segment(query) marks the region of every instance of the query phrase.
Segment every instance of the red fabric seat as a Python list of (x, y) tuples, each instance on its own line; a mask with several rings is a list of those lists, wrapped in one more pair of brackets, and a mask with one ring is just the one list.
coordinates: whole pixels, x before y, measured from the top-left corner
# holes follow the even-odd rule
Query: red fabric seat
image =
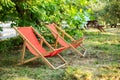
[[(69, 47), (68, 43), (64, 40), (62, 39), (57, 30), (54, 24), (51, 24), (47, 25), (48, 27), (51, 31), (55, 38), (57, 38), (58, 35), (58, 40), (59, 44), (65, 47)], [(76, 44), (78, 43), (71, 44), (73, 43), (70, 44), (75, 47), (75, 48), (79, 46), (81, 43)], [(82, 41), (81, 42), (85, 39), (82, 38), (78, 41)]]
[[(84, 56), (86, 52), (86, 49), (81, 45), (83, 42), (84, 38), (83, 37), (78, 40), (73, 39), (72, 37), (60, 28), (55, 24), (53, 23), (51, 24), (49, 24), (46, 26), (51, 32), (55, 38), (57, 42), (56, 43), (58, 42), (61, 46), (68, 48), (70, 48), (71, 46), (71, 48), (82, 56)], [(63, 35), (68, 37), (72, 42), (71, 43), (67, 42), (63, 36)], [(75, 48), (79, 47), (79, 46), (83, 49), (84, 53), (82, 53), (78, 50)], [(62, 34), (62, 36), (59, 34), (58, 29)]]
[[(46, 54), (47, 50), (46, 49), (41, 46), (43, 45), (40, 45), (40, 44), (34, 33), (33, 29), (30, 27), (19, 27), (18, 30), (21, 34), (23, 34), (26, 39), (39, 51), (42, 55), (46, 57), (50, 57), (55, 55), (59, 53), (63, 50), (64, 50), (64, 47), (63, 47), (56, 49), (54, 49), (56, 50), (48, 54)], [(38, 56), (40, 55), (27, 43), (26, 44), (26, 45), (29, 50), (33, 55)]]

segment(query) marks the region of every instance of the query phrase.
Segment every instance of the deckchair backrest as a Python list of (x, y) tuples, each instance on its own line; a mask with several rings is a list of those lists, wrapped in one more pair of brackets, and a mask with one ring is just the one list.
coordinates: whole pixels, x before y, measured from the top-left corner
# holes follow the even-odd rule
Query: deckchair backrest
[(52, 33), (55, 38), (57, 39), (58, 37), (58, 41), (61, 46), (68, 47), (69, 46), (60, 36), (55, 26), (55, 24), (51, 24), (47, 25), (47, 26)]
[[(35, 35), (33, 30), (32, 27), (20, 27), (18, 28), (17, 28), (20, 33), (20, 34), (24, 35), (22, 36), (26, 41), (26, 39), (33, 45), (34, 45), (35, 48), (41, 53), (45, 53), (46, 51), (42, 46), (42, 44), (41, 46), (38, 40)], [(38, 54), (27, 42), (26, 45), (27, 47), (33, 55), (38, 56)]]

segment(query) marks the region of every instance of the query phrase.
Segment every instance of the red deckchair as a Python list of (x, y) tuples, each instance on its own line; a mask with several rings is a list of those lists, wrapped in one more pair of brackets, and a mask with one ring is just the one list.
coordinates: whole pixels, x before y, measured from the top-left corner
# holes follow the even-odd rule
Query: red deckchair
[[(55, 49), (52, 47), (51, 46), (44, 38), (31, 27), (14, 27), (16, 30), (20, 35), (22, 37), (24, 41), (23, 48), (22, 52), (21, 61), (18, 65), (20, 65), (34, 60), (41, 57), (45, 63), (51, 67), (52, 69), (56, 69), (65, 65), (66, 63), (66, 61), (64, 59), (59, 53), (65, 49), (65, 47), (60, 47), (62, 48)], [(57, 67), (54, 67), (47, 59), (47, 57), (50, 57), (55, 56), (56, 55), (65, 63)], [(27, 60), (24, 60), (26, 46), (28, 49), (35, 57), (31, 58)], [(49, 51), (47, 50), (42, 46), (43, 42), (51, 49)], [(40, 41), (38, 41), (37, 37), (39, 37)]]
[[(52, 33), (55, 38), (56, 38), (55, 47), (57, 47), (57, 43), (58, 43), (62, 46), (66, 47), (67, 48), (71, 47), (72, 49), (82, 56), (85, 56), (86, 50), (82, 45), (84, 38), (80, 38), (79, 40), (76, 40), (73, 38), (60, 28), (59, 27), (58, 28), (56, 24), (52, 23), (53, 24), (50, 24), (46, 26)], [(64, 39), (64, 36), (66, 36), (73, 42), (69, 43)], [(75, 49), (79, 46), (83, 49), (84, 52), (82, 54), (79, 50)], [(58, 33), (58, 29), (62, 34), (62, 36)]]

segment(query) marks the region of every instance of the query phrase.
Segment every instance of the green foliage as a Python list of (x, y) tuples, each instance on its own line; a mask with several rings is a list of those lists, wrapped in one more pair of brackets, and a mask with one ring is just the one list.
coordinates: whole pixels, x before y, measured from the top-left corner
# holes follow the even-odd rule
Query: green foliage
[(95, 15), (93, 16), (95, 16), (97, 20), (101, 20), (101, 22), (105, 22), (107, 24), (116, 24), (120, 22), (120, 14), (119, 16), (120, 12), (120, 5), (119, 7), (120, 1), (118, 0), (103, 0), (99, 1), (99, 0), (95, 3), (92, 3), (91, 8), (92, 6), (92, 8), (95, 13)]
[(120, 14), (119, 16), (120, 12), (120, 5), (119, 7), (120, 1), (115, 0), (112, 0), (108, 2), (110, 3), (105, 7), (105, 9), (107, 12), (106, 16), (109, 18), (105, 19), (107, 23), (114, 24), (116, 24), (120, 22)]
[[(65, 29), (68, 34), (75, 38), (76, 39), (81, 39), (79, 38), (83, 37), (83, 31), (79, 30), (81, 29), (72, 28), (74, 29), (67, 28)], [(73, 36), (73, 35), (74, 35), (75, 36)]]
[(10, 0), (0, 0), (0, 3), (2, 7), (10, 9), (9, 8), (16, 6), (15, 5), (11, 0)]
[(0, 31), (2, 31), (2, 27), (0, 27)]
[[(41, 30), (42, 23), (47, 22), (49, 23), (54, 22), (60, 25), (63, 20), (67, 22), (70, 26), (69, 30), (74, 34), (73, 30), (72, 32), (73, 27), (76, 30), (84, 26), (85, 22), (90, 18), (91, 18), (92, 10), (88, 7), (89, 5), (89, 1), (85, 0), (77, 0), (73, 1), (67, 0), (35, 0), (0, 0), (0, 14), (1, 12), (0, 19), (1, 21), (10, 20), (11, 20), (17, 23), (17, 26), (31, 26), (35, 27), (40, 30)], [(77, 31), (75, 34), (77, 34), (79, 35)]]
[(12, 38), (2, 41), (0, 41), (0, 53), (7, 53), (16, 47), (16, 48), (20, 46), (22, 43), (22, 39), (19, 37), (15, 37), (17, 38)]
[[(10, 0), (0, 0), (0, 21), (7, 21), (12, 19), (12, 17), (15, 17), (15, 15), (14, 14), (16, 14), (14, 12), (15, 3)], [(14, 14), (13, 14), (14, 13)]]

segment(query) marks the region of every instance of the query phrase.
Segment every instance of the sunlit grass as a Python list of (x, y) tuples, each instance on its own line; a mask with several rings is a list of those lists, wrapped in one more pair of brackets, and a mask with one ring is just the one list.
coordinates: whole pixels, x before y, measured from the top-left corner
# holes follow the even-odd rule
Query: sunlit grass
[(32, 79), (27, 77), (16, 77), (11, 80), (34, 80), (36, 79)]

